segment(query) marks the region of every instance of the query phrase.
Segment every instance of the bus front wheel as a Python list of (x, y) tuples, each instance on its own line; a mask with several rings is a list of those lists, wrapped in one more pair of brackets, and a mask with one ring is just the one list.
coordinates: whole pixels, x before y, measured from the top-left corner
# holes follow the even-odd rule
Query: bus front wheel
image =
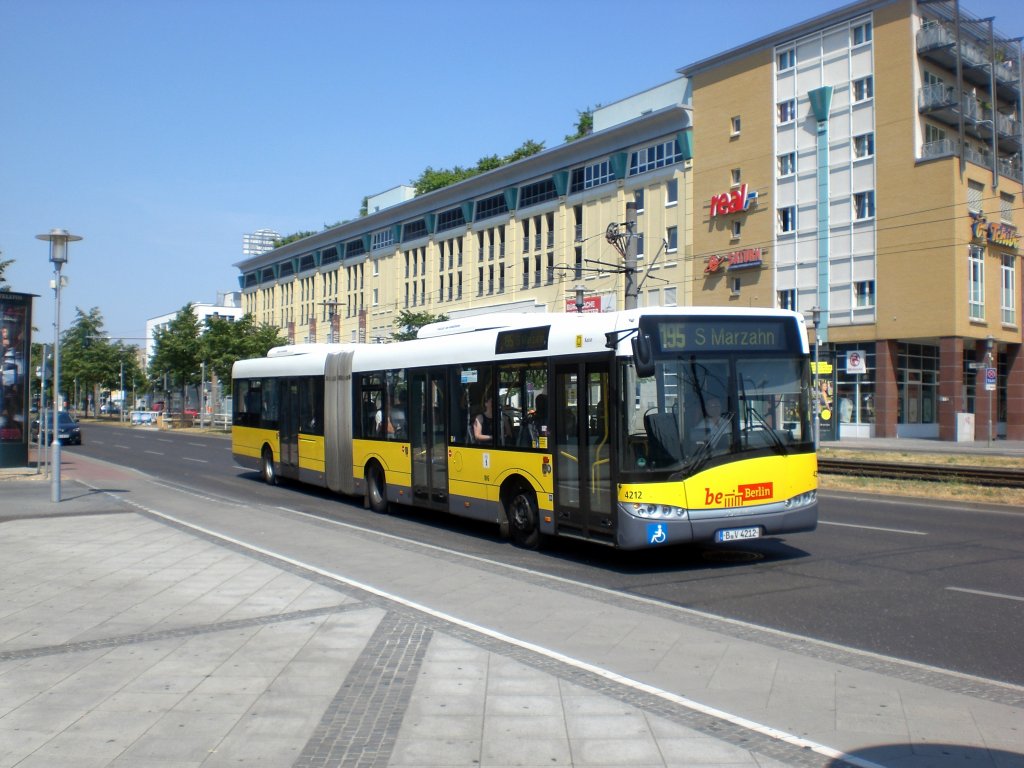
[(278, 485), (278, 480), (273, 458), (273, 452), (269, 446), (263, 449), (261, 461), (261, 475), (264, 481), (270, 485)]
[(372, 462), (366, 468), (366, 486), (367, 504), (372, 511), (381, 514), (388, 513), (389, 505), (387, 498), (387, 489), (384, 471), (378, 463)]
[(539, 520), (539, 511), (536, 496), (532, 489), (524, 484), (520, 484), (514, 488), (509, 495), (506, 504), (506, 515), (508, 520), (510, 535), (514, 544), (518, 546), (530, 549), (536, 549), (540, 543)]

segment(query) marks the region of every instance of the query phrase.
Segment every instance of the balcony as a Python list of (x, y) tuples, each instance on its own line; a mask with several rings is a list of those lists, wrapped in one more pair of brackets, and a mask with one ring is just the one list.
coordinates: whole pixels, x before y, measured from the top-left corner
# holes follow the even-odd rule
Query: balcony
[[(1016, 48), (1020, 43), (996, 39), (995, 44), (995, 63), (989, 53), (989, 39), (980, 39), (962, 28), (959, 55), (964, 82), (988, 89), (991, 84), (991, 77), (994, 72), (999, 98), (1011, 101), (1016, 100), (1021, 95), (1021, 77), (1012, 64), (1019, 58)], [(926, 23), (918, 32), (916, 41), (918, 54), (952, 72), (956, 72), (958, 52), (954, 30), (943, 22)]]
[(941, 84), (931, 84), (920, 88), (918, 96), (918, 108), (920, 113), (926, 114), (949, 125), (958, 125), (961, 112), (963, 113), (965, 121), (977, 121), (981, 112), (978, 101), (974, 96), (964, 93), (958, 98), (955, 88)]
[[(961, 144), (958, 140), (948, 138), (923, 144), (921, 148), (921, 161), (934, 160), (947, 157), (959, 157)], [(1022, 163), (1020, 154), (998, 156), (996, 163), (996, 167), (1000, 175), (1014, 180), (1018, 182), (1022, 182)], [(965, 148), (964, 156), (966, 160), (984, 168), (991, 170), (993, 166), (991, 152), (980, 150), (968, 142)]]

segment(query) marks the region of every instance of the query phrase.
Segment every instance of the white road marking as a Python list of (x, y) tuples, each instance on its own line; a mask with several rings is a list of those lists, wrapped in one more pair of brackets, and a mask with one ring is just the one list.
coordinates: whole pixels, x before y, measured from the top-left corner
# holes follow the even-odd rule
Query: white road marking
[(148, 450), (146, 450), (145, 453), (153, 455), (163, 456), (164, 454), (165, 453)]
[(925, 536), (929, 533), (920, 531), (895, 529), (873, 526), (821, 521), (819, 519), (819, 525), (826, 525), (871, 530), (909, 535), (914, 535)]
[(946, 586), (946, 590), (984, 596), (1010, 600), (1024, 602), (1024, 596), (1017, 596), (1006, 594), (950, 586)]
[(182, 457), (182, 459), (186, 461), (190, 461), (198, 463), (210, 463), (206, 460), (199, 459), (188, 457)]
[(842, 761), (861, 768), (884, 768), (880, 765), (813, 741), (701, 703), (685, 697), (627, 677), (562, 653), (456, 617), (386, 591), (282, 554), (257, 546), (136, 503), (127, 501), (132, 505), (181, 526), (234, 545), (366, 592), (449, 623), (543, 656), (686, 708), (803, 749), (808, 749), (831, 759)]

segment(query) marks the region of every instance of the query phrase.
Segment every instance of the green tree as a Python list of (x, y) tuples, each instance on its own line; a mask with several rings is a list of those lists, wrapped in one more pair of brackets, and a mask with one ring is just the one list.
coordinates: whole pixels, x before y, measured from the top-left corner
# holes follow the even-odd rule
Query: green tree
[[(6, 282), (4, 274), (7, 268), (14, 263), (14, 260), (4, 260), (0, 259), (0, 291), (11, 291), (10, 287)], [(0, 251), (0, 255), (2, 255), (2, 251)]]
[(600, 108), (600, 103), (595, 107), (588, 107), (582, 111), (577, 111), (578, 119), (575, 134), (565, 135), (565, 142), (569, 143), (589, 135), (593, 132), (593, 113), (595, 109)]
[(500, 167), (532, 155), (536, 154), (544, 149), (544, 144), (528, 140), (511, 153), (502, 157), (494, 154), (481, 158), (473, 168), (466, 168), (459, 166), (449, 169), (435, 169), (429, 166), (415, 179), (411, 182), (415, 189), (415, 195), (422, 195), (446, 187), (474, 176)]
[(397, 329), (391, 336), (392, 341), (403, 341), (415, 339), (420, 328), (431, 323), (448, 321), (448, 316), (444, 314), (434, 315), (428, 312), (411, 312), (407, 310), (401, 310), (394, 322)]
[(274, 249), (282, 246), (319, 233), (312, 231), (301, 231), (288, 235), (284, 236), (276, 240), (274, 244)]
[(265, 356), (272, 347), (285, 345), (286, 339), (281, 336), (278, 328), (268, 324), (257, 324), (251, 314), (247, 314), (235, 321), (219, 316), (208, 317), (205, 321), (205, 330), (200, 340), (202, 351), (202, 358), (206, 363), (209, 370), (223, 386), (230, 386), (232, 365), (238, 360)]
[[(98, 307), (91, 308), (88, 312), (76, 307), (76, 318), (63, 333), (61, 339), (61, 390), (69, 395), (75, 392), (92, 392), (91, 399), (94, 411), (98, 406), (100, 388), (108, 388), (112, 382), (119, 380), (120, 362), (115, 347), (106, 336), (103, 330), (104, 319)], [(84, 413), (88, 416), (88, 398)], [(76, 408), (78, 403), (72, 403)]]
[(180, 387), (182, 394), (182, 404), (186, 402), (188, 388), (200, 384), (202, 357), (202, 348), (199, 342), (201, 327), (192, 303), (184, 306), (166, 328), (158, 329), (154, 334), (154, 352), (150, 365), (150, 379), (155, 386), (169, 393), (174, 386)]

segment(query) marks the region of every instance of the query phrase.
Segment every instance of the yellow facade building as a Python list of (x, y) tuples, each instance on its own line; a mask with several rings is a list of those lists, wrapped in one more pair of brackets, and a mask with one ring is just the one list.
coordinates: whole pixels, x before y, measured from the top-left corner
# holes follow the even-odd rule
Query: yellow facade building
[(1021, 265), (1018, 247), (1022, 216), (1021, 155), (1021, 53), (1019, 40), (1006, 40), (990, 21), (971, 17), (955, 2), (859, 2), (678, 70), (691, 81), (693, 107), (695, 303), (788, 307), (817, 319), (819, 353), (834, 366), (836, 377), (823, 402), (839, 423), (841, 435), (985, 440), (999, 433), (1013, 439), (1024, 439), (1024, 356), (1021, 352)]

